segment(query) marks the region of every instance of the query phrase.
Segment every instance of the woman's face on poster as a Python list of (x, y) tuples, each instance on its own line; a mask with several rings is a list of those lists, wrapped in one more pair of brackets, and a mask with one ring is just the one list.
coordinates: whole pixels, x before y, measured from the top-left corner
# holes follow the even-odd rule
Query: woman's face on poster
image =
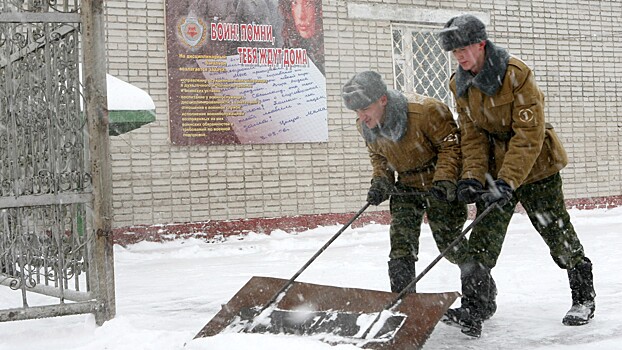
[(291, 9), (296, 29), (302, 38), (308, 39), (314, 36), (316, 32), (316, 0), (291, 0)]

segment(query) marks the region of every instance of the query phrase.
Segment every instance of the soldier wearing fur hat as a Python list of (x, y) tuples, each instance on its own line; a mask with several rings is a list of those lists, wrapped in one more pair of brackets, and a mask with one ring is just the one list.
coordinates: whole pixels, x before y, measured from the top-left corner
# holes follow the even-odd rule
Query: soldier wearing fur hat
[[(390, 198), (390, 211), (392, 219), (390, 229), (389, 277), (392, 292), (400, 292), (416, 277), (415, 266), (419, 249), (419, 238), (424, 213), (426, 213), (437, 247), (442, 251), (459, 235), (467, 216), (466, 204), (456, 201), (456, 182), (460, 169), (460, 149), (458, 128), (448, 107), (438, 100), (417, 95), (406, 95), (388, 88), (378, 73), (371, 71), (366, 71), (355, 75), (342, 89), (342, 95), (345, 106), (356, 112), (358, 129), (366, 143), (372, 166), (372, 177), (367, 199), (372, 205), (378, 205)], [(467, 261), (468, 246), (465, 238), (445, 257), (458, 265)], [(426, 196), (428, 189), (434, 196)]]
[[(554, 262), (561, 268), (567, 270), (572, 298), (572, 306), (563, 319), (564, 325), (584, 325), (593, 317), (595, 308), (592, 266), (576, 234), (565, 206), (560, 171), (568, 163), (566, 153), (552, 126), (545, 119), (543, 94), (537, 84), (530, 68), (523, 62), (488, 40), (484, 23), (474, 16), (468, 14), (455, 17), (448, 21), (439, 35), (443, 49), (451, 52), (459, 64), (450, 82), (450, 88), (455, 96), (462, 136), (463, 170), (457, 185), (457, 196), (462, 201), (476, 204), (478, 212), (493, 204), (499, 206), (473, 228), (469, 240), (469, 245), (476, 264), (474, 269), (485, 276), (495, 266), (507, 228), (517, 203), (521, 202), (534, 226), (548, 246)], [(479, 337), (483, 320), (491, 316), (485, 280), (476, 279), (475, 288), (463, 292), (462, 307), (447, 311), (444, 321), (462, 326), (463, 333)], [(462, 271), (463, 279), (472, 275), (474, 271)]]

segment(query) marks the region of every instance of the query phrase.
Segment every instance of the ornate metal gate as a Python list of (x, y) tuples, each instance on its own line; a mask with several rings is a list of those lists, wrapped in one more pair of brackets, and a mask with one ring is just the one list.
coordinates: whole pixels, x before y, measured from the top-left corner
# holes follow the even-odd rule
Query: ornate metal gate
[[(103, 0), (27, 0), (0, 0), (0, 283), (6, 287), (0, 289), (0, 321), (17, 320), (94, 312), (98, 325), (113, 317), (115, 312), (112, 244), (110, 215), (108, 147), (102, 17)], [(81, 80), (81, 68), (85, 76)]]

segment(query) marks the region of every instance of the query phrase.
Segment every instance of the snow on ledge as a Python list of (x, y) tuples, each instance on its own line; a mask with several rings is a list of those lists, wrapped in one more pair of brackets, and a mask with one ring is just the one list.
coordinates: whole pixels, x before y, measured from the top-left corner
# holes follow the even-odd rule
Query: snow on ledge
[(126, 110), (130, 111), (137, 110), (155, 110), (155, 104), (153, 100), (147, 92), (133, 85), (115, 77), (109, 74), (106, 74), (107, 82), (107, 91), (108, 111), (118, 110), (116, 111)]

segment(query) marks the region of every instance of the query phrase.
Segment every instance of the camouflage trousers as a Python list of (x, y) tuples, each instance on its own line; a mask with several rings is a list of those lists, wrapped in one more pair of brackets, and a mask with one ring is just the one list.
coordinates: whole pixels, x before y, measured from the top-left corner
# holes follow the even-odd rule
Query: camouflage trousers
[[(391, 215), (390, 236), (391, 249), (389, 256), (392, 260), (408, 256), (417, 258), (419, 250), (419, 241), (424, 214), (426, 214), (435, 241), (439, 251), (443, 251), (461, 232), (467, 217), (467, 208), (466, 204), (456, 201), (449, 203), (438, 200), (432, 196), (419, 194), (411, 195), (406, 194), (402, 195), (392, 195), (390, 199), (390, 211)], [(468, 240), (464, 239), (451, 250), (447, 254), (446, 258), (452, 263), (461, 264), (469, 260)], [(398, 182), (396, 188), (398, 192), (418, 191), (417, 189), (404, 186)]]
[[(520, 186), (514, 193), (513, 197), (503, 208), (493, 210), (474, 227), (469, 238), (469, 246), (474, 259), (487, 267), (492, 268), (496, 265), (508, 227), (516, 206), (519, 201), (526, 211), (531, 223), (545, 241), (556, 264), (563, 269), (570, 269), (583, 260), (584, 250), (574, 229), (564, 202), (561, 177), (558, 173), (537, 182)], [(483, 202), (479, 201), (476, 204), (478, 214), (485, 209)], [(524, 247), (527, 252), (528, 247)]]

